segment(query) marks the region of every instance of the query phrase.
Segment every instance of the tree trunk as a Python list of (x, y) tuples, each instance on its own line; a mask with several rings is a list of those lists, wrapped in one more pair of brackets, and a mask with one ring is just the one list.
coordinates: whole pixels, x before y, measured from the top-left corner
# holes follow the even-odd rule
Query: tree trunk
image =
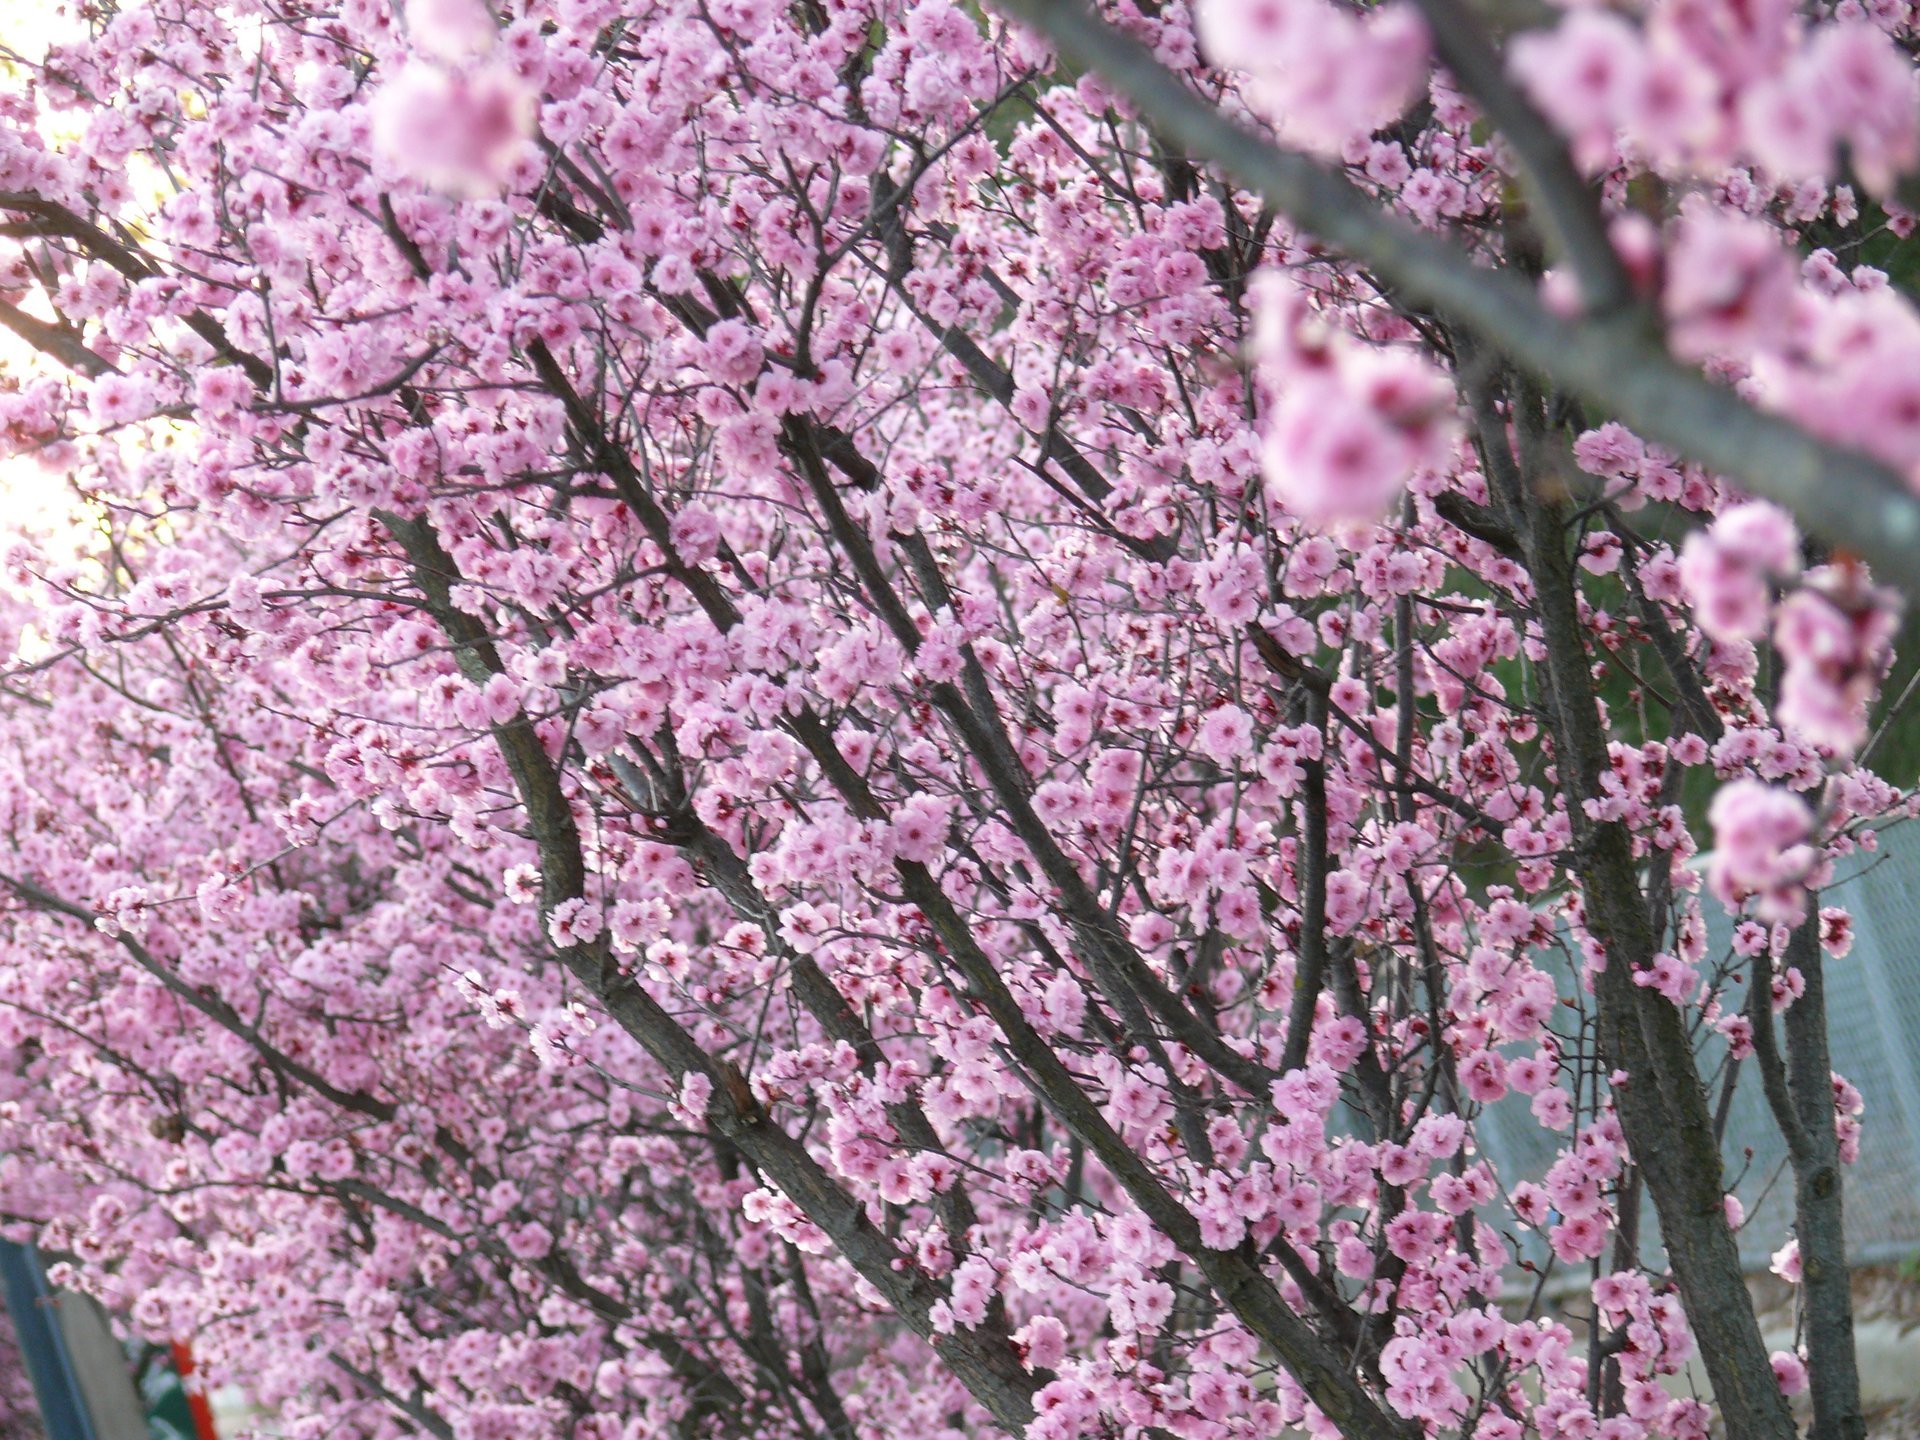
[(1707, 1100), (1679, 1010), (1655, 992), (1635, 985), (1634, 972), (1651, 961), (1657, 946), (1626, 829), (1618, 823), (1591, 821), (1582, 808), (1608, 767), (1605, 731), (1596, 704), (1588, 653), (1577, 607), (1578, 581), (1567, 549), (1563, 507), (1530, 484), (1516, 498), (1524, 508), (1526, 545), (1546, 654), (1549, 724), (1574, 837), (1588, 930), (1606, 949), (1605, 967), (1594, 977), (1604, 1063), (1625, 1077), (1611, 1089), (1627, 1141), (1658, 1215), (1665, 1248), (1729, 1435), (1745, 1440), (1794, 1440), (1796, 1428), (1771, 1370), (1725, 1209), (1721, 1160)]

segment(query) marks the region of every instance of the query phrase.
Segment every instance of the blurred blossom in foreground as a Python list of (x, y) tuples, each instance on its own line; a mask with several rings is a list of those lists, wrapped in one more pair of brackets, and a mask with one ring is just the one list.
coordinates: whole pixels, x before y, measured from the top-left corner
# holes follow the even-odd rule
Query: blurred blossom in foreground
[(497, 40), (497, 24), (483, 0), (409, 0), (405, 11), (409, 38), (417, 52), (448, 64), (457, 64), (484, 54)]
[(499, 65), (454, 74), (430, 65), (414, 64), (404, 69), (379, 92), (372, 103), (373, 141), (380, 156), (406, 175), (434, 188), (468, 196), (491, 190), (502, 184), (533, 127), (533, 94), (511, 71)]
[(1757, 780), (1743, 779), (1725, 784), (1717, 793), (1708, 813), (1716, 845), (1708, 869), (1709, 888), (1731, 910), (1737, 910), (1749, 895), (1759, 896), (1758, 912), (1763, 919), (1797, 924), (1805, 912), (1805, 881), (1819, 858), (1811, 843), (1816, 818), (1805, 800), (1789, 791)]

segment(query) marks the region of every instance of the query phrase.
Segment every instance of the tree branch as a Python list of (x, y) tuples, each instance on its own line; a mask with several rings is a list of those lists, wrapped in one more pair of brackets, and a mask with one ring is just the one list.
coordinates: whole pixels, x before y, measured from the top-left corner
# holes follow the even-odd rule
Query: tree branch
[(1595, 191), (1581, 175), (1548, 121), (1508, 79), (1501, 59), (1478, 21), (1461, 0), (1413, 0), (1427, 22), (1436, 55), (1491, 122), (1518, 160), (1537, 201), (1544, 231), (1578, 277), (1589, 314), (1607, 314), (1636, 304), (1632, 282), (1609, 238)]
[(34, 348), (70, 369), (93, 378), (108, 374), (119, 374), (117, 367), (103, 357), (88, 349), (79, 333), (71, 329), (39, 319), (0, 298), (0, 324)]

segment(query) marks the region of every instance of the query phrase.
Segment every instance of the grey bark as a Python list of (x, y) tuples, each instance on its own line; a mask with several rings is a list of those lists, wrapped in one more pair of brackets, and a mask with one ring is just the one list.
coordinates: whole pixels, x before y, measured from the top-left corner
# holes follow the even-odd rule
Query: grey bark
[(1606, 949), (1605, 967), (1594, 980), (1604, 1063), (1626, 1074), (1611, 1092), (1631, 1151), (1659, 1217), (1662, 1239), (1729, 1434), (1745, 1440), (1794, 1440), (1796, 1428), (1773, 1375), (1724, 1206), (1723, 1168), (1710, 1110), (1679, 1010), (1658, 993), (1634, 984), (1634, 971), (1650, 962), (1657, 946), (1626, 828), (1587, 819), (1582, 801), (1597, 793), (1608, 760), (1576, 598), (1578, 589), (1559, 504), (1526, 491), (1526, 543), (1545, 645), (1550, 701), (1547, 707), (1561, 785), (1573, 827), (1588, 930)]
[(1795, 1211), (1802, 1272), (1801, 1297), (1813, 1416), (1810, 1440), (1864, 1440), (1866, 1426), (1862, 1410), (1852, 1314), (1850, 1276), (1845, 1247), (1843, 1178), (1836, 1127), (1817, 902), (1809, 897), (1810, 915), (1791, 938), (1784, 958), (1799, 970), (1806, 987), (1785, 1013), (1786, 1067), (1790, 1101), (1797, 1124), (1789, 1134), (1789, 1154), (1795, 1182)]

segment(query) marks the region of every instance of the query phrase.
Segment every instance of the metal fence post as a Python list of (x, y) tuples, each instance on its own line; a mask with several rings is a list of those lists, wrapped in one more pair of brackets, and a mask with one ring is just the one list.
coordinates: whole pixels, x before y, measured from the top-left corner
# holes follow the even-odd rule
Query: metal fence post
[(48, 1440), (97, 1440), (61, 1331), (50, 1288), (36, 1253), (25, 1247), (0, 1240), (0, 1277), (20, 1348), (41, 1412)]

